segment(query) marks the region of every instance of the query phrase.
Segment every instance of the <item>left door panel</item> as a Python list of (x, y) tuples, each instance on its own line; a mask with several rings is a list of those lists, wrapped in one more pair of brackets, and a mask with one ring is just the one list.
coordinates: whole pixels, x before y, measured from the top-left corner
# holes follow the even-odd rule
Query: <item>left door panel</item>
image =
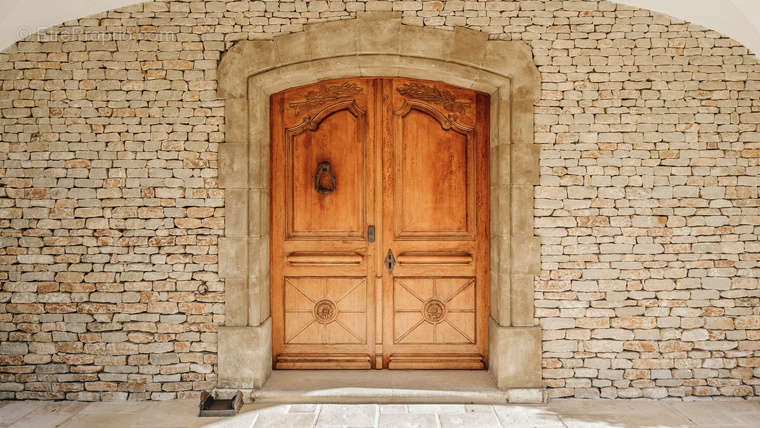
[(374, 131), (376, 81), (368, 79), (344, 79), (295, 88), (274, 95), (271, 100), (272, 188), (272, 273), (273, 356), (275, 368), (372, 368), (375, 360), (375, 283), (372, 262), (375, 249), (368, 241), (368, 228), (375, 221), (375, 165), (367, 161), (376, 149)]

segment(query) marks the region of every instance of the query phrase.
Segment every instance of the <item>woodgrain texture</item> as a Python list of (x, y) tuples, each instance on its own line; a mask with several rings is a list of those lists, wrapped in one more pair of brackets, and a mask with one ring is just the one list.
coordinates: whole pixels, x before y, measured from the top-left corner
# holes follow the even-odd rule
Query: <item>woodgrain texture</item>
[[(336, 80), (288, 90), (272, 96), (272, 277), (273, 359), (275, 368), (485, 368), (487, 364), (488, 268), (489, 262), (488, 129), (488, 95), (440, 83), (409, 79), (360, 78)], [(390, 250), (397, 262), (392, 271), (382, 262)], [(334, 180), (317, 166), (329, 162)], [(376, 227), (375, 240), (369, 243), (368, 226)]]
[[(374, 163), (375, 91), (376, 81), (372, 79), (344, 79), (293, 89), (271, 96), (272, 167), (271, 304), (273, 320), (273, 358), (275, 368), (372, 368), (375, 349), (375, 284), (373, 267), (369, 261), (375, 253), (367, 238), (367, 227), (374, 219), (375, 168)], [(328, 162), (335, 180), (332, 184), (328, 174), (319, 174), (319, 165)], [(318, 192), (317, 186), (334, 189), (328, 193)]]
[(383, 244), (398, 256), (392, 275), (386, 271), (383, 278), (384, 318), (383, 341), (384, 366), (394, 368), (485, 368), (487, 364), (487, 338), (489, 241), (488, 152), (488, 97), (475, 92), (440, 83), (406, 79), (383, 80), (383, 179), (383, 218), (387, 221), (383, 233)]

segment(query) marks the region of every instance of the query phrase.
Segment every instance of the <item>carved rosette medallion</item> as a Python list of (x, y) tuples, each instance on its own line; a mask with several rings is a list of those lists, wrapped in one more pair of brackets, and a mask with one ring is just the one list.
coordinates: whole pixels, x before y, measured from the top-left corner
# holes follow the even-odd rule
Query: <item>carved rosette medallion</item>
[(457, 114), (465, 114), (471, 104), (470, 102), (457, 100), (455, 94), (449, 91), (416, 83), (408, 83), (396, 90), (403, 96), (411, 99), (415, 99), (440, 105), (451, 114), (455, 118)]
[(332, 322), (336, 319), (338, 311), (335, 303), (328, 299), (324, 299), (317, 302), (314, 307), (313, 314), (316, 321), (323, 324), (327, 324)]
[(429, 323), (433, 324), (437, 324), (443, 321), (445, 317), (446, 313), (446, 306), (441, 300), (435, 299), (430, 299), (424, 304), (423, 311), (423, 318)]
[(299, 115), (303, 113), (340, 99), (352, 97), (361, 93), (363, 89), (355, 83), (350, 82), (346, 82), (342, 84), (330, 85), (320, 85), (317, 89), (310, 91), (305, 95), (305, 100), (289, 103), (289, 107), (295, 110), (295, 114)]

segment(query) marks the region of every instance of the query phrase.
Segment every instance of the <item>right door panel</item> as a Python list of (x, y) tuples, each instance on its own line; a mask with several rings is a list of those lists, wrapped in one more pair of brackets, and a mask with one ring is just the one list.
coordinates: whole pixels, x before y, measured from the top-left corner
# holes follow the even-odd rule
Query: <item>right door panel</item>
[(390, 368), (486, 368), (488, 258), (488, 97), (475, 92), (435, 82), (406, 79), (384, 79), (382, 83), (383, 103), (383, 244), (388, 250), (383, 268), (383, 365)]

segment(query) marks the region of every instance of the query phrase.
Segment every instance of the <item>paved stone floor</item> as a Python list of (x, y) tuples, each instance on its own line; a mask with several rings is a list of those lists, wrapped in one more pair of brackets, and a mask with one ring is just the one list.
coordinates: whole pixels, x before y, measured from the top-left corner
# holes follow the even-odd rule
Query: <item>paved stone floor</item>
[(308, 404), (288, 405), (246, 405), (238, 416), (229, 418), (197, 418), (197, 401), (88, 403), (74, 402), (0, 402), (0, 427), (106, 427), (110, 428), (189, 427), (239, 428), (356, 427), (426, 428), (471, 427), (529, 427), (533, 428), (588, 427), (676, 427), (745, 428), (760, 427), (760, 400), (744, 401), (698, 401), (694, 402), (633, 400), (554, 400), (546, 405), (381, 405), (366, 404), (346, 405), (312, 405)]

